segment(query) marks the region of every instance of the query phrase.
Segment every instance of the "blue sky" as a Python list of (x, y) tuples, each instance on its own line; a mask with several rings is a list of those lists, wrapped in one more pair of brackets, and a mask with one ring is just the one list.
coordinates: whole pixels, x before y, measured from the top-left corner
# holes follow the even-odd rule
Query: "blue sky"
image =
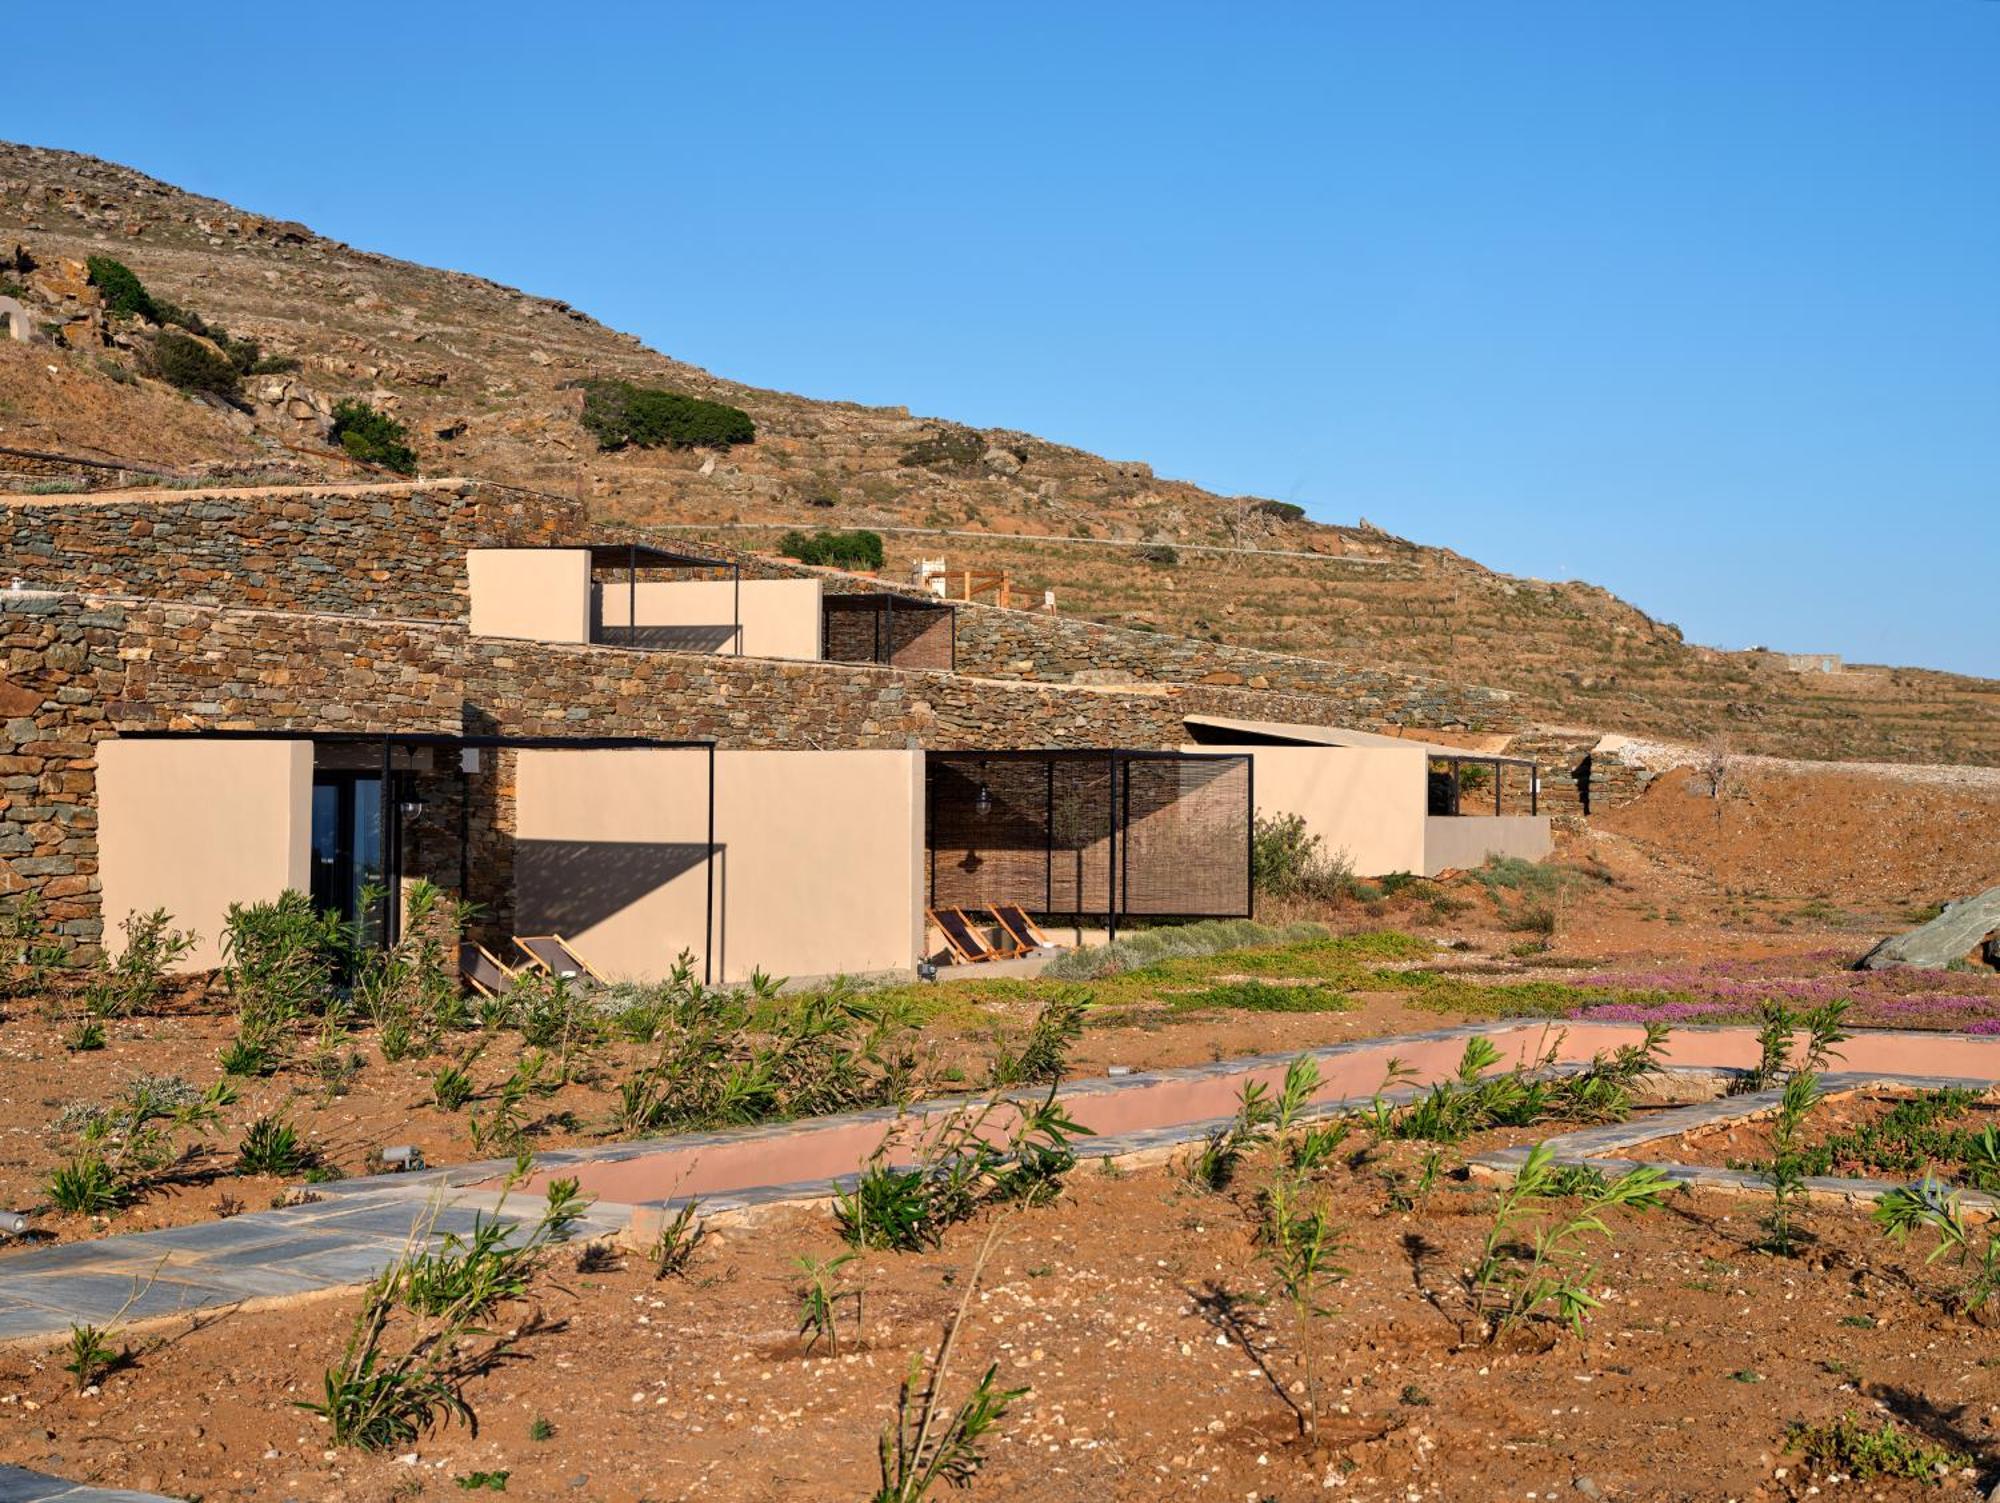
[(675, 356), (752, 383), (1028, 430), (1215, 488), (1295, 500), (1324, 521), (1370, 521), (1517, 573), (1593, 580), (1711, 644), (1772, 646), (2000, 674), (2000, 2), (1981, 0), (1327, 0), (1317, 4), (817, 5), (368, 5), (335, 8), (100, 5), (38, 14), (31, 55), (72, 62), (13, 70), (0, 97), (0, 136), (95, 153), (377, 251), (475, 272), (569, 301)]

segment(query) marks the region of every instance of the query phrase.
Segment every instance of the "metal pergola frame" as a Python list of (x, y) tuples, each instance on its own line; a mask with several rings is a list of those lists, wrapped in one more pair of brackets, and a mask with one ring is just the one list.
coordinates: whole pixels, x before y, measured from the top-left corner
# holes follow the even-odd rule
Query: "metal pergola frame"
[(1508, 765), (1527, 768), (1529, 772), (1530, 816), (1538, 815), (1540, 786), (1539, 765), (1534, 759), (1488, 755), (1451, 755), (1432, 753), (1427, 758), (1426, 767), (1443, 761), (1449, 768), (1452, 818), (1461, 815), (1461, 771), (1466, 763), (1489, 765), (1494, 769), (1493, 784), (1494, 816), (1499, 817), (1502, 812), (1501, 770)]
[[(703, 750), (706, 754), (705, 912), (703, 954), (703, 985), (712, 985), (716, 895), (716, 743), (712, 740), (658, 738), (635, 736), (558, 736), (403, 732), (368, 732), (199, 728), (187, 730), (143, 730), (121, 733), (115, 740), (273, 740), (306, 741), (315, 745), (380, 747), (381, 793), (379, 827), (385, 877), (379, 912), (381, 944), (388, 947), (400, 918), (400, 867), (401, 815), (393, 791), (393, 753), (400, 749), (525, 751), (529, 750)], [(469, 881), (469, 794), (463, 757), (458, 765), (460, 892), (462, 898)]]
[[(628, 631), (637, 632), (636, 590), (638, 570), (644, 568), (728, 569), (732, 584), (732, 637), (736, 656), (744, 656), (741, 617), (741, 563), (735, 560), (718, 558), (629, 541), (620, 543), (574, 544), (555, 543), (528, 545), (541, 551), (585, 552), (589, 555), (591, 573), (624, 571), (628, 595)], [(624, 644), (598, 643), (594, 645), (620, 645)]]
[(821, 651), (823, 660), (838, 661), (830, 658), (831, 636), (829, 617), (832, 613), (870, 611), (875, 615), (873, 660), (877, 665), (894, 666), (894, 615), (899, 602), (905, 610), (933, 614), (942, 611), (949, 617), (951, 629), (950, 671), (957, 672), (956, 606), (949, 601), (883, 590), (829, 593), (822, 597)]
[[(1129, 895), (1128, 841), (1122, 835), (1130, 827), (1130, 784), (1122, 769), (1132, 761), (1199, 762), (1242, 762), (1246, 777), (1246, 807), (1244, 865), (1246, 904), (1241, 914), (1154, 914), (1130, 915), (1150, 921), (1183, 922), (1220, 918), (1255, 917), (1255, 759), (1246, 752), (1183, 752), (1157, 749), (1031, 749), (926, 751), (927, 766), (930, 758), (987, 761), (1040, 759), (1048, 767), (1047, 800), (1043, 829), (1048, 850), (1046, 904), (1053, 904), (1054, 769), (1057, 762), (1107, 761), (1111, 773), (1107, 799), (1107, 864), (1106, 919), (1109, 942), (1117, 939), (1121, 894)], [(926, 829), (926, 906), (935, 906), (937, 852)], [(1043, 914), (1059, 911), (1045, 905)]]

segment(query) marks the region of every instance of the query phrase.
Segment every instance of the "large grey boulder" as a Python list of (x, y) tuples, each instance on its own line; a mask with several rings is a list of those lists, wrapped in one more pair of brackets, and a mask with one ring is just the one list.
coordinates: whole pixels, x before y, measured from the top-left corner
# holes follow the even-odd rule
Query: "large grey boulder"
[[(1937, 917), (1916, 929), (1881, 941), (1857, 963), (1857, 969), (1873, 970), (1899, 968), (1941, 969), (1980, 950), (1983, 942), (2000, 932), (2000, 886), (1947, 904)], [(1995, 949), (1988, 945), (1983, 953), (1991, 960)]]

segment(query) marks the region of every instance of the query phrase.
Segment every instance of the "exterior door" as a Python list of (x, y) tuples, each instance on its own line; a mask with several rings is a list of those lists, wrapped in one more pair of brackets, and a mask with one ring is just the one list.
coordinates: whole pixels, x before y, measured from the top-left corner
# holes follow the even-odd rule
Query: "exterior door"
[(312, 902), (323, 911), (335, 913), (355, 928), (362, 943), (380, 943), (381, 909), (371, 895), (381, 892), (391, 877), (384, 864), (382, 782), (378, 774), (324, 771), (314, 775), (312, 795)]

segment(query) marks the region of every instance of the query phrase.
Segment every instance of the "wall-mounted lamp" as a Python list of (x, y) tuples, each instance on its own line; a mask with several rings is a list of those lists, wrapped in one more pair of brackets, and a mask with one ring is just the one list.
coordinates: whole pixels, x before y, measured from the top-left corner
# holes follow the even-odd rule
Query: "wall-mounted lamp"
[(993, 805), (993, 799), (988, 785), (982, 782), (978, 789), (974, 802), (974, 811), (977, 816), (983, 818), (991, 813)]
[(398, 804), (399, 813), (405, 821), (414, 821), (421, 817), (425, 807), (424, 802), (420, 799), (412, 797), (400, 800)]

